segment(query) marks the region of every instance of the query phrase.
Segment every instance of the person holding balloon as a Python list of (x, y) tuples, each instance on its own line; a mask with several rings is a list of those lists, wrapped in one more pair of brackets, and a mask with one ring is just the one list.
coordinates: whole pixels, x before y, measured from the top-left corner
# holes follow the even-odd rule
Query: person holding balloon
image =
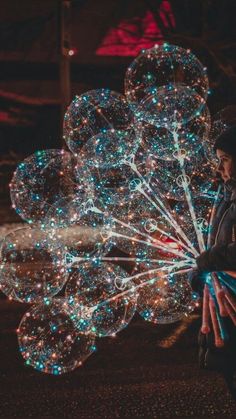
[[(218, 162), (217, 169), (217, 173), (223, 182), (224, 190), (224, 195), (220, 201), (213, 215), (213, 220), (211, 230), (210, 245), (206, 251), (202, 252), (196, 260), (197, 268), (192, 272), (191, 279), (192, 288), (203, 296), (203, 307), (202, 326), (200, 330), (198, 338), (199, 342), (199, 366), (202, 368), (219, 370), (224, 373), (225, 377), (232, 388), (233, 371), (236, 369), (236, 300), (230, 292), (228, 288), (222, 286), (222, 281), (219, 281), (217, 273), (222, 272), (228, 273), (231, 277), (232, 288), (234, 285), (233, 278), (235, 278), (235, 288), (236, 286), (236, 125), (234, 125), (224, 131), (218, 137), (215, 142), (214, 147)], [(219, 322), (218, 323), (219, 315), (222, 318), (226, 333), (226, 339), (222, 339)], [(211, 278), (216, 299), (214, 299), (209, 291), (209, 287), (207, 277)], [(217, 305), (219, 312), (217, 314)]]

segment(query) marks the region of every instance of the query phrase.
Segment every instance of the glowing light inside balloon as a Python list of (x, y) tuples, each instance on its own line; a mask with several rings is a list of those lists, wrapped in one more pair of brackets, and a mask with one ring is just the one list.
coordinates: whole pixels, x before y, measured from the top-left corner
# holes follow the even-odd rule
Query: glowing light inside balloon
[(0, 289), (8, 296), (19, 301), (30, 303), (37, 301), (42, 301), (44, 297), (48, 297), (56, 295), (63, 287), (67, 280), (67, 270), (63, 262), (63, 253), (59, 250), (55, 251), (49, 231), (45, 232), (38, 228), (33, 228), (27, 227), (18, 229), (9, 233), (2, 242), (1, 249)]
[[(215, 205), (221, 195), (214, 182), (211, 149), (214, 133), (226, 125), (223, 116), (211, 127), (211, 119), (206, 103), (208, 84), (206, 69), (190, 51), (173, 45), (164, 44), (142, 52), (127, 70), (125, 82), (125, 96), (107, 89), (94, 90), (75, 97), (65, 114), (64, 127), (64, 138), (72, 154), (61, 150), (48, 150), (37, 152), (18, 165), (10, 187), (13, 206), (19, 215), (35, 227), (10, 232), (1, 245), (1, 290), (8, 296), (19, 301), (37, 303), (27, 311), (20, 324), (18, 334), (20, 350), (27, 364), (43, 372), (57, 374), (68, 372), (79, 366), (95, 349), (95, 337), (114, 335), (128, 325), (137, 310), (145, 320), (164, 324), (177, 321), (188, 315), (199, 303), (191, 289), (187, 275), (196, 265), (195, 258), (208, 247)], [(205, 306), (211, 309), (212, 316), (220, 322), (217, 305), (220, 300), (210, 275), (206, 281), (211, 297)], [(123, 251), (122, 257), (108, 252), (115, 246)], [(221, 276), (220, 282), (234, 287), (227, 277)], [(122, 268), (124, 264), (133, 264), (129, 274)]]
[[(96, 148), (97, 152), (106, 158), (103, 163), (107, 162), (112, 155), (112, 150), (117, 150), (118, 154), (127, 153), (130, 147), (135, 145), (134, 137), (127, 142), (127, 136), (132, 137), (133, 113), (128, 104), (125, 97), (108, 89), (99, 89), (90, 91), (80, 96), (76, 96), (68, 108), (64, 120), (64, 138), (69, 148), (73, 153), (77, 154), (84, 145), (90, 148)], [(105, 146), (107, 150), (107, 156), (105, 152)]]
[(135, 105), (141, 101), (153, 89), (169, 85), (182, 84), (189, 87), (205, 99), (208, 93), (208, 79), (206, 69), (190, 50), (186, 50), (178, 46), (165, 43), (162, 45), (157, 45), (150, 49), (144, 50), (131, 64), (126, 72), (125, 83), (125, 88), (126, 96), (130, 103)]
[(12, 204), (13, 207), (20, 216), (31, 224), (42, 220), (52, 205), (61, 198), (67, 196), (67, 194), (79, 190), (79, 183), (75, 181), (75, 169), (76, 161), (73, 155), (63, 150), (44, 150), (38, 151), (18, 165), (10, 184), (10, 189)]
[[(105, 262), (94, 261), (83, 263), (81, 262), (70, 277), (66, 289), (66, 294), (68, 297), (73, 296), (79, 306), (90, 308), (91, 324), (91, 330), (99, 336), (108, 336), (116, 333), (128, 325), (132, 318), (136, 310), (137, 293), (132, 290), (133, 283), (130, 281), (123, 285), (123, 280), (125, 281), (127, 277), (127, 272), (123, 270), (120, 266)], [(127, 290), (124, 296), (119, 296), (120, 292), (120, 287)]]
[(93, 336), (82, 332), (76, 329), (75, 325), (70, 317), (66, 301), (63, 299), (56, 299), (54, 300), (46, 300), (41, 304), (33, 306), (27, 311), (22, 319), (17, 332), (20, 352), (25, 360), (26, 365), (31, 366), (41, 372), (58, 375), (71, 371), (80, 366), (87, 357), (93, 353), (96, 348)]

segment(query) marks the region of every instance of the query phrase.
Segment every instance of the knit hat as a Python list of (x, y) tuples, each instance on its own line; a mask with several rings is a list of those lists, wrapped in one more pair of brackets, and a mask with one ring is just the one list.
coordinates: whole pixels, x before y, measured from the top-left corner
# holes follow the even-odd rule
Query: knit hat
[(229, 128), (228, 128), (219, 135), (216, 140), (214, 146), (214, 150), (220, 149), (221, 150), (232, 156), (236, 157), (236, 125), (234, 125)]

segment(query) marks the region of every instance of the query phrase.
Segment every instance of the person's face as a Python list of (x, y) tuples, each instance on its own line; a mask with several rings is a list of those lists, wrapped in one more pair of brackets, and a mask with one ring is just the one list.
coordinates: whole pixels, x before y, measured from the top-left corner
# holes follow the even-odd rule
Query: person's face
[(217, 149), (216, 152), (218, 163), (216, 171), (220, 174), (221, 177), (224, 182), (228, 181), (232, 176), (233, 174), (233, 160), (232, 156), (231, 156), (225, 152), (219, 149)]

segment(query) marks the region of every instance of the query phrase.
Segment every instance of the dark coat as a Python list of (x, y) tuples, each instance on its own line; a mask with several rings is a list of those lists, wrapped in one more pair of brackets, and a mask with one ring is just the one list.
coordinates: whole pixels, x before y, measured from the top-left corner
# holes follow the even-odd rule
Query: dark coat
[(200, 271), (223, 271), (227, 270), (236, 271), (236, 184), (234, 183), (231, 187), (230, 194), (227, 190), (219, 204), (213, 221), (209, 249), (202, 253), (196, 260), (197, 266)]

